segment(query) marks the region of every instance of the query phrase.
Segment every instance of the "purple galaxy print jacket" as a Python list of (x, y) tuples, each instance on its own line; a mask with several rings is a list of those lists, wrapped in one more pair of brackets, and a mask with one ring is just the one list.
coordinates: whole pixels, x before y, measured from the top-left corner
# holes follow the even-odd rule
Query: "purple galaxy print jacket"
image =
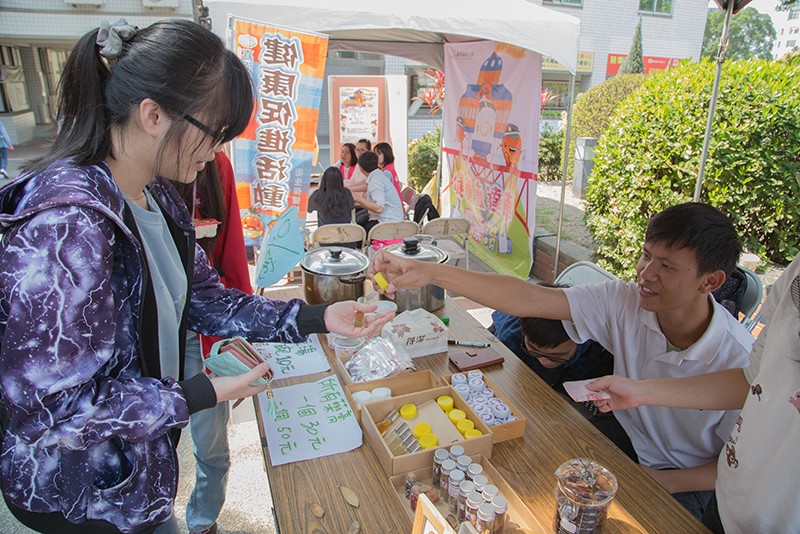
[[(36, 512), (60, 512), (75, 524), (91, 519), (107, 520), (126, 533), (164, 522), (171, 515), (177, 480), (177, 460), (168, 432), (187, 425), (189, 386), (170, 377), (144, 376), (139, 352), (142, 297), (146, 260), (140, 243), (123, 221), (125, 203), (105, 164), (80, 167), (60, 160), (41, 173), (26, 175), (0, 190), (0, 396), (9, 420), (3, 437), (0, 487), (5, 497), (20, 508)], [(302, 301), (274, 302), (223, 287), (200, 247), (196, 248), (188, 325), (194, 331), (226, 337), (243, 334), (253, 340), (303, 340), (296, 320)], [(164, 179), (154, 180), (148, 187), (166, 213), (192, 237), (190, 216), (174, 189)]]

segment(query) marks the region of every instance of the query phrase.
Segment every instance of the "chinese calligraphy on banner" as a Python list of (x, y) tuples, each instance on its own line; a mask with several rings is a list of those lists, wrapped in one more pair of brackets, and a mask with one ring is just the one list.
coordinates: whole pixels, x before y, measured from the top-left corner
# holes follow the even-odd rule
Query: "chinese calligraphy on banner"
[(445, 65), (447, 92), (444, 105), (443, 134), (443, 194), (449, 196), (452, 217), (466, 217), (471, 223), (472, 252), (497, 272), (527, 278), (531, 267), (538, 164), (539, 113), (541, 84), (541, 55), (503, 43), (485, 42), (445, 44)]
[(272, 390), (277, 409), (275, 419), (266, 413), (267, 400), (265, 392), (259, 393), (259, 398), (270, 458), (273, 466), (336, 454), (358, 448), (362, 443), (362, 432), (345, 397), (341, 385), (334, 374), (317, 381)]
[(296, 207), (299, 224), (303, 226), (305, 222), (311, 170), (316, 148), (315, 141), (328, 43), (326, 36), (276, 27), (230, 16), (229, 21), (230, 46), (251, 73), (256, 95), (254, 114), (246, 130), (233, 144), (233, 156), (245, 244), (257, 247), (269, 225), (291, 206)]
[(262, 356), (266, 358), (275, 374), (275, 379), (286, 378), (327, 371), (331, 368), (316, 335), (311, 335), (307, 341), (299, 343), (255, 343), (254, 346)]

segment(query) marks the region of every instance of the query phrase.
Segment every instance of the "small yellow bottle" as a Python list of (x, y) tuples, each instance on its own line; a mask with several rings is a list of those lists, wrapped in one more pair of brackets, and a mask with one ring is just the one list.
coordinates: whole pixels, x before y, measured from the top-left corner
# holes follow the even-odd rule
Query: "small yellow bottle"
[(431, 427), (429, 423), (425, 422), (420, 422), (415, 425), (413, 429), (414, 436), (419, 439), (424, 435), (431, 432)]
[(482, 432), (480, 430), (476, 429), (472, 428), (474, 429), (467, 430), (464, 435), (466, 439), (469, 439), (478, 437), (482, 436)]
[(400, 414), (404, 419), (409, 420), (413, 419), (417, 414), (417, 409), (416, 405), (410, 403), (403, 405), (400, 409)]
[(447, 395), (443, 395), (437, 398), (437, 403), (440, 408), (447, 414), (454, 408), (454, 402), (452, 397)]
[(463, 435), (469, 430), (474, 429), (474, 422), (468, 419), (463, 419), (457, 422), (456, 426), (459, 432)]
[(453, 409), (447, 414), (450, 420), (453, 424), (457, 426), (458, 422), (466, 418), (465, 412), (459, 409)]
[(438, 437), (434, 433), (428, 432), (420, 437), (419, 440), (420, 446), (425, 450), (434, 448), (438, 446)]

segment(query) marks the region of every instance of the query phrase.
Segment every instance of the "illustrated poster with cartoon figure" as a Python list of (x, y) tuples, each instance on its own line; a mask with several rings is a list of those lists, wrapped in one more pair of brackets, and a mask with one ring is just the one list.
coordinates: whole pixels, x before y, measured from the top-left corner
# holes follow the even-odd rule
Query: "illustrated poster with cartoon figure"
[(506, 44), (486, 41), (445, 45), (446, 98), (444, 103), (442, 187), (443, 199), (450, 199), (450, 216), (466, 218), (472, 224), (470, 250), (484, 262), (498, 272), (527, 278), (531, 267), (537, 178), (541, 79), (541, 58), (539, 54)]

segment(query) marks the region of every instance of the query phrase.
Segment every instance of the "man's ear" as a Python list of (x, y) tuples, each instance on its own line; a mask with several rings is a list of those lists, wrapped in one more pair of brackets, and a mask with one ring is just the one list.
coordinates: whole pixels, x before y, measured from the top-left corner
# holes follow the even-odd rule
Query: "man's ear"
[(727, 277), (724, 271), (719, 269), (706, 274), (705, 275), (700, 290), (704, 293), (710, 293), (718, 289), (725, 281)]
[(138, 118), (143, 130), (148, 134), (154, 137), (159, 137), (163, 136), (171, 125), (171, 121), (163, 108), (153, 100), (149, 98), (145, 98), (140, 103), (138, 107)]

